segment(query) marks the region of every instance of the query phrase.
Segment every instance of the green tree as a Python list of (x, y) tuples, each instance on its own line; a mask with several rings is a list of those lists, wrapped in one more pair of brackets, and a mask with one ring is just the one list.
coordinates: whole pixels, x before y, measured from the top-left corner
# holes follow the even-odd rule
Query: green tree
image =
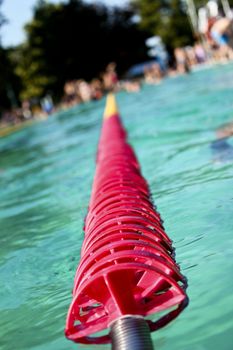
[[(1, 40), (0, 43), (0, 117), (1, 119), (2, 112), (7, 109), (17, 106), (17, 96), (20, 88), (20, 84), (19, 80), (15, 74), (13, 65), (10, 58), (11, 53), (11, 49), (6, 49), (1, 46)], [(0, 10), (0, 35), (1, 33), (1, 28), (7, 21)], [(2, 4), (2, 0), (0, 0), (0, 8)], [(1, 39), (1, 34), (0, 37)]]
[(179, 0), (170, 0), (170, 7), (168, 23), (163, 33), (162, 31), (163, 38), (165, 42), (168, 46), (172, 48), (177, 47), (181, 47), (192, 43), (194, 38), (187, 15), (183, 1)]
[(181, 46), (187, 45), (193, 42), (193, 37), (188, 18), (186, 12), (185, 5), (184, 1), (180, 0), (162, 0), (158, 1), (152, 0), (132, 0), (132, 5), (136, 8), (141, 19), (140, 24), (139, 24), (141, 28), (148, 31), (153, 35), (160, 35), (169, 50), (171, 50), (176, 47)]
[(146, 49), (144, 43), (146, 35), (144, 32), (138, 30), (136, 25), (132, 20), (133, 12), (128, 9), (109, 9), (102, 5), (96, 5), (84, 3), (80, 0), (71, 0), (67, 3), (53, 4), (46, 1), (40, 0), (35, 7), (32, 21), (25, 26), (27, 40), (19, 49), (19, 58), (17, 68), (17, 73), (20, 77), (23, 83), (22, 98), (29, 98), (37, 96), (42, 96), (49, 90), (54, 92), (55, 96), (59, 96), (62, 94), (65, 81), (72, 79), (83, 78), (88, 80), (99, 74), (106, 66), (109, 62), (114, 61), (117, 63), (119, 72), (123, 72), (133, 63), (140, 61), (146, 57)]

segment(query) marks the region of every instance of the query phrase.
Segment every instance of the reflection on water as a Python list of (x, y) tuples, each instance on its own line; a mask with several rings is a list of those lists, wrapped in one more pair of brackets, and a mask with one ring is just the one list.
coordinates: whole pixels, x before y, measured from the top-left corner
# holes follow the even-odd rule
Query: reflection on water
[[(233, 264), (232, 258), (233, 248), (233, 212), (233, 166), (226, 147), (222, 156), (222, 149), (213, 147), (216, 136), (214, 130), (233, 119), (232, 87), (233, 75), (232, 64), (165, 81), (160, 86), (145, 86), (140, 93), (129, 95), (120, 92), (118, 99), (124, 122), (129, 132), (129, 138), (138, 155), (144, 176), (148, 179), (154, 199), (163, 218), (166, 229), (175, 244), (177, 261), (188, 278), (190, 305), (177, 320), (152, 336), (156, 349), (190, 350), (217, 349), (229, 350), (232, 346)], [(67, 341), (63, 335), (65, 317), (71, 298), (71, 291), (83, 236), (82, 229), (90, 194), (95, 165), (95, 155), (101, 123), (104, 101), (72, 108), (6, 138), (0, 140), (0, 217), (1, 227), (0, 240), (0, 280), (4, 282), (0, 292), (0, 349), (5, 350), (16, 349), (23, 350), (49, 350), (88, 349), (91, 347), (77, 346)], [(111, 346), (105, 345), (93, 349), (108, 350)], [(220, 158), (220, 162), (215, 163), (216, 155)], [(233, 144), (229, 138), (228, 145)]]

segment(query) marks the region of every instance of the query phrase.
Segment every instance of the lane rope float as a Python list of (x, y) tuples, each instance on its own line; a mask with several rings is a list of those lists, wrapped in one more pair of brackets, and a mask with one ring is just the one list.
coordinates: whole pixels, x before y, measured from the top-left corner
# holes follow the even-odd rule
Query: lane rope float
[[(171, 239), (167, 236), (160, 216), (152, 202), (149, 187), (141, 173), (139, 164), (132, 148), (127, 142), (126, 132), (122, 125), (114, 95), (109, 94), (107, 100), (97, 154), (96, 169), (88, 211), (85, 221), (84, 229), (85, 235), (81, 252), (81, 259), (75, 276), (73, 292), (73, 299), (68, 312), (65, 330), (66, 337), (74, 342), (86, 344), (102, 344), (112, 342), (114, 349), (153, 349), (149, 333), (164, 326), (179, 315), (188, 303), (186, 291), (187, 285), (186, 281), (174, 259), (174, 252)], [(156, 314), (157, 320), (152, 320), (152, 314)]]

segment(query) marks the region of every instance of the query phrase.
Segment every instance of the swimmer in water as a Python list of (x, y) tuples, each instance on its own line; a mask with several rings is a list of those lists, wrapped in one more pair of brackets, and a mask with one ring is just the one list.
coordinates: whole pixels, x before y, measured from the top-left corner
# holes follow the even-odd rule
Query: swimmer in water
[(230, 143), (229, 145), (228, 139), (232, 136), (233, 136), (233, 122), (227, 124), (220, 128), (216, 130), (217, 139), (211, 143), (211, 149), (213, 153), (214, 157), (215, 162), (226, 162), (233, 161), (233, 147)]

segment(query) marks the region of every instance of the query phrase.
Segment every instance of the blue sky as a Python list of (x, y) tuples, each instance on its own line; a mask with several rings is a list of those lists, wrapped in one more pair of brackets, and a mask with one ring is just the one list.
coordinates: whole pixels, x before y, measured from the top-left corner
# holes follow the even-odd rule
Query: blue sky
[[(16, 45), (22, 42), (25, 38), (23, 28), (24, 24), (29, 21), (32, 17), (32, 11), (33, 7), (37, 1), (35, 0), (4, 0), (2, 5), (1, 10), (5, 16), (8, 20), (8, 24), (7, 24), (2, 28), (1, 37), (2, 41), (2, 45), (6, 47)], [(123, 5), (127, 3), (127, 0), (102, 0), (102, 2), (108, 5)], [(57, 3), (62, 2), (60, 0), (51, 0), (48, 2)], [(92, 3), (98, 1), (86, 0), (86, 2)]]

